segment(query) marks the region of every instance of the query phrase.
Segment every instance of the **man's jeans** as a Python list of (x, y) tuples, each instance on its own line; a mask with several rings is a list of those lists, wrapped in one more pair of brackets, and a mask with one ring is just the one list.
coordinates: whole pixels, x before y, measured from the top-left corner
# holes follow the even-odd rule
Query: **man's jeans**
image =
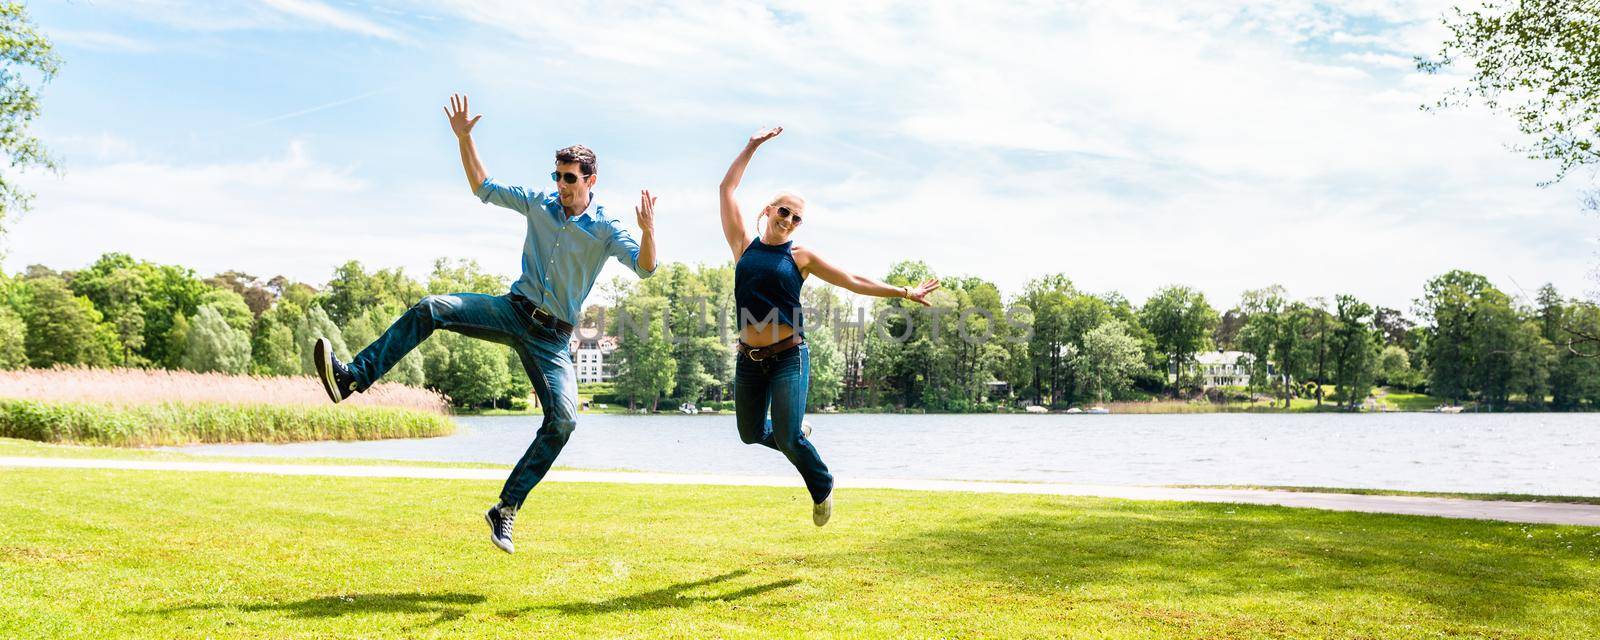
[[(760, 444), (777, 450), (784, 454), (801, 474), (814, 503), (819, 503), (828, 497), (833, 487), (833, 478), (814, 447), (804, 435), (801, 427), (806, 407), (809, 383), (809, 347), (803, 344), (759, 361), (752, 360), (743, 354), (737, 356), (735, 379), (735, 397), (737, 424), (742, 441), (747, 444)], [(767, 419), (770, 405), (771, 420)]]
[(575, 425), (577, 388), (569, 347), (570, 334), (538, 324), (514, 305), (511, 295), (497, 296), (468, 293), (427, 296), (409, 309), (379, 338), (360, 352), (348, 366), (358, 389), (365, 390), (384, 375), (404, 356), (439, 328), (509, 346), (518, 354), (544, 412), (543, 422), (532, 443), (509, 476), (501, 494), (502, 504), (520, 507), (530, 490), (542, 479), (569, 438)]

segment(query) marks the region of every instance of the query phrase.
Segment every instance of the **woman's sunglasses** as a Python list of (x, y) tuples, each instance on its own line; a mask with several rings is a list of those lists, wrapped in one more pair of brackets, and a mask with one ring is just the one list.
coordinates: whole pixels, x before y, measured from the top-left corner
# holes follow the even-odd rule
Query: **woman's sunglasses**
[(564, 181), (568, 184), (574, 184), (578, 182), (580, 178), (580, 176), (571, 172), (553, 172), (550, 174), (552, 180), (558, 182)]
[(802, 222), (802, 216), (792, 212), (787, 206), (778, 206), (777, 211), (778, 215), (782, 218), (788, 219), (792, 218), (792, 222), (797, 225)]

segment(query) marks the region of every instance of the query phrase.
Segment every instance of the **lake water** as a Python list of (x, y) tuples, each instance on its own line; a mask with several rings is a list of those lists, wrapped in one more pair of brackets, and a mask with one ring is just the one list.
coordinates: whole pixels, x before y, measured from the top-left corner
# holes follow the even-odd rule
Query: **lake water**
[[(1600, 414), (1387, 414), (983, 415), (826, 414), (812, 416), (813, 441), (836, 476), (1031, 481), (1107, 484), (1262, 484), (1600, 496)], [(777, 451), (739, 442), (732, 415), (584, 415), (556, 465), (565, 467), (771, 476), (793, 471)], [(526, 448), (540, 421), (537, 416), (459, 417), (459, 432), (448, 437), (400, 440), (192, 446), (182, 450), (217, 454), (514, 463)]]

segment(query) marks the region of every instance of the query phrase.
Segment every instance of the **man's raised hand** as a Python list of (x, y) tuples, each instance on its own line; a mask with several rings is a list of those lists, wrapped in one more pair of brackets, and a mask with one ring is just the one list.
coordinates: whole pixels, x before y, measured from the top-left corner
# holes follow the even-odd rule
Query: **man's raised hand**
[(482, 117), (481, 114), (468, 119), (468, 104), (466, 95), (453, 94), (450, 100), (450, 106), (444, 109), (453, 131), (458, 138), (470, 137), (471, 130)]
[(642, 232), (647, 233), (653, 232), (653, 207), (657, 199), (647, 190), (642, 190), (640, 203), (636, 208), (637, 221)]

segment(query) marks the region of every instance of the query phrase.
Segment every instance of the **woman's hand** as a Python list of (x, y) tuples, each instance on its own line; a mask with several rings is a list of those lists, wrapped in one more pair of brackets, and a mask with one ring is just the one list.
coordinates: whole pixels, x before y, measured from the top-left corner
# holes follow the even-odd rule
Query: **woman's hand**
[(908, 287), (906, 290), (906, 298), (919, 303), (925, 306), (932, 306), (925, 299), (931, 292), (940, 288), (940, 284), (937, 278), (930, 278), (915, 287)]
[(749, 138), (748, 146), (755, 147), (781, 134), (782, 130), (781, 126), (765, 128), (757, 132)]

